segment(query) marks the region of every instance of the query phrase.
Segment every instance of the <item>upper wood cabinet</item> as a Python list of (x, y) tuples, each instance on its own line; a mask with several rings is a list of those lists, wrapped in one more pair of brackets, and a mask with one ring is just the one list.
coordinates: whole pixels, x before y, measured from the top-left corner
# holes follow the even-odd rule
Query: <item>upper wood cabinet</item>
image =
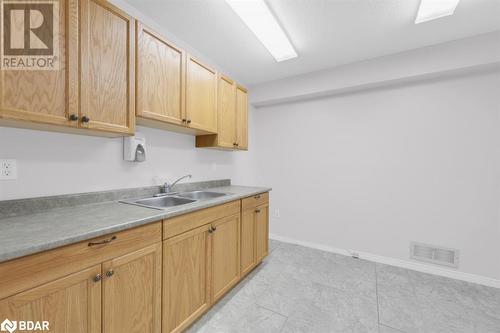
[(0, 125), (31, 128), (45, 128), (58, 128), (50, 125), (59, 125), (63, 128), (78, 128), (78, 121), (70, 121), (70, 114), (78, 115), (78, 64), (79, 60), (78, 41), (78, 0), (73, 0), (59, 1), (59, 51), (57, 55), (59, 62), (59, 70), (0, 70)]
[(233, 148), (236, 142), (236, 110), (235, 106), (236, 100), (236, 93), (234, 81), (220, 74), (219, 80), (218, 111), (218, 133), (216, 137), (217, 145), (223, 147)]
[(248, 149), (248, 107), (247, 90), (226, 76), (219, 74), (218, 85), (218, 106), (217, 110), (218, 118), (218, 129), (216, 135), (205, 135), (197, 136), (196, 141), (196, 146), (199, 147), (244, 150)]
[(134, 42), (135, 38), (134, 19), (105, 0), (68, 0), (59, 2), (59, 53), (60, 65), (58, 70), (0, 70), (0, 125), (107, 136), (120, 136), (133, 134), (135, 126), (135, 93)]
[(238, 149), (248, 149), (248, 95), (247, 91), (244, 87), (237, 85), (236, 90), (236, 129), (237, 127), (236, 145)]
[(50, 332), (62, 332), (101, 333), (101, 279), (96, 279), (101, 273), (101, 265), (96, 265), (56, 280), (4, 299), (0, 301), (0, 314), (2, 318), (9, 318), (13, 320), (38, 321), (48, 321)]
[(134, 134), (135, 126), (135, 26), (135, 20), (118, 8), (103, 0), (80, 0), (80, 12), (81, 72), (80, 76), (81, 82), (81, 108), (80, 112), (82, 126), (90, 129), (127, 134)]
[(161, 300), (162, 244), (158, 243), (103, 263), (103, 324), (103, 332), (110, 333), (134, 332), (139, 333), (161, 333)]
[(176, 125), (184, 125), (186, 119), (184, 106), (185, 100), (185, 56), (184, 51), (178, 48), (166, 40), (149, 28), (137, 21), (137, 55), (136, 60), (137, 76), (136, 80), (137, 96), (136, 112), (138, 124), (149, 124), (153, 121), (168, 123)]
[(196, 60), (192, 56), (188, 55), (186, 61), (186, 120), (188, 127), (210, 133), (217, 133), (217, 72)]

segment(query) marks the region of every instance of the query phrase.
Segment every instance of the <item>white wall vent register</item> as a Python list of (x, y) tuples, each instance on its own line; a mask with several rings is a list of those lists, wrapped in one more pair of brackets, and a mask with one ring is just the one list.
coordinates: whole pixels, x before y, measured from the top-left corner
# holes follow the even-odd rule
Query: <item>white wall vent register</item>
[(459, 251), (455, 249), (446, 248), (420, 243), (414, 242), (410, 242), (410, 258), (417, 260), (431, 263), (441, 265), (458, 268), (459, 262)]

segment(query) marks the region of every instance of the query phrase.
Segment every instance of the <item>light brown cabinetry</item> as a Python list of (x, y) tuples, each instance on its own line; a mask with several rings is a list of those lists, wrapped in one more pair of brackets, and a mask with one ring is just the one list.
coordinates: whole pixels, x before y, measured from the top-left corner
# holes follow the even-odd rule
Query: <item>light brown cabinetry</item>
[(78, 0), (59, 1), (59, 51), (57, 55), (59, 60), (59, 69), (38, 71), (30, 70), (0, 70), (0, 125), (4, 125), (29, 128), (46, 125), (59, 125), (63, 128), (78, 127), (78, 121), (70, 121), (70, 114), (78, 115), (78, 59), (79, 55), (78, 46)]
[(7, 298), (0, 301), (0, 315), (2, 319), (8, 318), (14, 320), (48, 321), (50, 332), (63, 333), (101, 333), (101, 280), (94, 281), (96, 276), (100, 276), (102, 266), (96, 265), (37, 287), (28, 290)]
[(189, 54), (186, 60), (186, 122), (188, 127), (210, 133), (217, 133), (217, 72), (195, 59)]
[(186, 328), (205, 312), (209, 307), (239, 281), (239, 245), (240, 223), (240, 201), (235, 201), (216, 206), (165, 220), (163, 224), (163, 288), (163, 333), (180, 332)]
[(59, 52), (60, 65), (58, 70), (35, 70), (0, 71), (0, 125), (107, 136), (120, 136), (133, 134), (135, 126), (135, 90), (134, 45), (135, 33), (133, 29), (134, 20), (124, 12), (104, 0), (68, 0), (59, 2), (60, 21)]
[(137, 120), (139, 124), (151, 125), (159, 127), (163, 124), (184, 125), (186, 121), (185, 110), (185, 56), (184, 51), (178, 48), (148, 27), (137, 21), (137, 55), (136, 60), (137, 76), (136, 80), (137, 90), (137, 105), (136, 110)]
[(248, 150), (248, 93), (245, 87), (237, 85), (236, 90), (236, 145), (238, 149)]
[(128, 230), (6, 262), (0, 264), (0, 317), (13, 320), (50, 321), (50, 332), (62, 332), (66, 333), (81, 332), (99, 333), (144, 332), (159, 333), (161, 329), (161, 262), (162, 258), (161, 243), (161, 222)]
[(268, 254), (269, 248), (269, 206), (267, 203), (256, 207), (255, 212), (256, 213), (255, 218), (255, 235), (256, 261), (259, 262), (263, 260)]
[(240, 273), (240, 215), (236, 214), (212, 223), (212, 301), (215, 302), (219, 299), (239, 281)]
[(80, 14), (81, 72), (80, 76), (81, 82), (81, 117), (80, 121), (83, 127), (91, 129), (128, 134), (134, 133), (135, 127), (135, 55), (134, 48), (135, 44), (134, 19), (105, 0), (80, 0)]
[(138, 22), (137, 27), (137, 77), (136, 81), (137, 91), (137, 105), (136, 110), (137, 122), (143, 125), (192, 134), (208, 134), (217, 132), (217, 72), (178, 48), (151, 29)]
[(211, 251), (209, 235), (210, 226), (203, 226), (164, 241), (163, 248), (164, 259), (163, 264), (163, 332), (181, 332), (210, 307), (210, 275)]
[(250, 272), (257, 264), (256, 258), (255, 243), (255, 234), (256, 216), (255, 209), (249, 209), (242, 211), (241, 216), (241, 275), (243, 276)]
[(242, 200), (241, 237), (241, 276), (245, 275), (249, 272), (268, 255), (268, 251), (269, 245), (268, 241), (269, 233), (269, 200), (268, 193), (263, 193)]
[(108, 333), (135, 332), (142, 332), (159, 333), (161, 329), (161, 283), (162, 261), (162, 246), (160, 242), (134, 252), (118, 257), (103, 263), (103, 326), (103, 332)]
[(239, 85), (231, 79), (223, 75), (219, 74), (218, 85), (218, 106), (217, 110), (218, 120), (218, 130), (216, 135), (207, 135), (197, 136), (196, 141), (196, 146), (199, 147), (229, 149), (239, 149), (244, 150), (248, 149), (248, 115), (247, 106), (248, 102), (246, 89)]

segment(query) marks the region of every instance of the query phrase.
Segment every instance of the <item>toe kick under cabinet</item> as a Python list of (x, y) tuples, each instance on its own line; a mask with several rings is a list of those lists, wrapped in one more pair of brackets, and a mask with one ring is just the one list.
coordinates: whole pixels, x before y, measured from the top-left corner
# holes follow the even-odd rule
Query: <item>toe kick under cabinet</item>
[(0, 263), (0, 318), (29, 321), (48, 321), (50, 332), (78, 333), (127, 333), (141, 332), (159, 333), (182, 332), (219, 300), (268, 254), (268, 192), (245, 198), (138, 227)]

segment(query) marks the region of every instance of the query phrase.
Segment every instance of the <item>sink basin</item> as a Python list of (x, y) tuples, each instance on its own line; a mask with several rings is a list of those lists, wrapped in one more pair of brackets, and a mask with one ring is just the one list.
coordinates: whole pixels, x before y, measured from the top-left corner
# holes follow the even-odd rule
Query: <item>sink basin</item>
[(206, 191), (189, 191), (191, 192), (176, 193), (178, 192), (173, 193), (159, 194), (154, 197), (126, 200), (120, 202), (128, 204), (143, 206), (145, 207), (159, 209), (166, 209), (199, 201), (203, 200), (207, 200), (228, 195), (229, 194), (223, 193), (214, 192)]
[(158, 208), (164, 208), (173, 207), (177, 206), (191, 203), (197, 201), (192, 199), (186, 198), (167, 196), (161, 197), (150, 198), (134, 201), (135, 204), (141, 205)]
[(220, 197), (227, 195), (228, 194), (223, 193), (204, 191), (194, 191), (190, 192), (186, 192), (178, 194), (177, 196), (183, 198), (187, 198), (197, 200), (203, 200), (215, 198)]

